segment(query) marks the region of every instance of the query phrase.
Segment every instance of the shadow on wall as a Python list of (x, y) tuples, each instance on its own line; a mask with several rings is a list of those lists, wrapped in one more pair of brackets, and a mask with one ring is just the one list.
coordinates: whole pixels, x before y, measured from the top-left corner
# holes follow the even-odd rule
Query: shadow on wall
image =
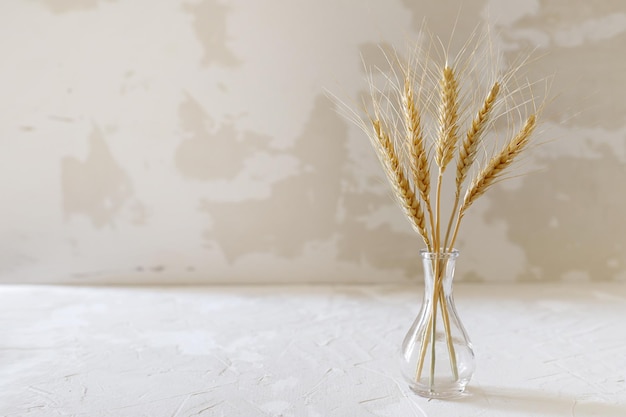
[[(608, 130), (616, 130), (624, 125), (623, 115), (626, 110), (626, 61), (623, 53), (626, 36), (626, 19), (624, 3), (619, 1), (591, 2), (563, 0), (540, 0), (539, 13), (527, 14), (502, 34), (505, 40), (516, 45), (518, 49), (531, 50), (540, 46), (538, 65), (527, 66), (529, 79), (536, 80), (546, 76), (546, 68), (556, 72), (551, 89), (556, 95), (543, 115), (544, 120), (552, 120), (560, 124), (566, 118), (568, 127), (581, 126), (593, 128), (600, 126)], [(512, 50), (508, 59), (515, 58)]]
[(63, 210), (66, 217), (79, 213), (87, 215), (91, 220), (93, 225), (98, 228), (112, 223), (116, 215), (123, 207), (126, 202), (133, 194), (131, 181), (127, 174), (115, 160), (108, 147), (102, 133), (98, 128), (94, 128), (89, 139), (89, 151), (85, 160), (81, 161), (74, 157), (64, 157), (61, 161), (61, 177), (63, 196)]
[[(241, 64), (241, 60), (236, 57), (233, 52), (226, 47), (228, 39), (226, 21), (230, 8), (222, 2), (215, 0), (209, 0), (197, 3), (183, 3), (182, 8), (192, 16), (193, 28), (197, 39), (202, 45), (204, 53), (201, 63), (205, 66), (216, 64), (229, 67), (235, 67)], [(63, 14), (67, 13), (94, 10), (101, 4), (118, 2), (116, 0), (38, 0), (54, 14)]]
[[(251, 253), (271, 254), (283, 259), (295, 259), (317, 245), (332, 245), (337, 260), (355, 264), (366, 263), (382, 270), (402, 270), (407, 277), (415, 278), (421, 269), (416, 254), (423, 242), (409, 228), (399, 231), (385, 222), (372, 226), (363, 219), (394, 203), (389, 195), (357, 187), (358, 169), (353, 169), (348, 151), (348, 124), (337, 116), (330, 101), (321, 96), (316, 99), (311, 115), (290, 149), (280, 150), (269, 147), (270, 138), (237, 130), (235, 123), (226, 122), (215, 129), (206, 128), (214, 121), (190, 95), (179, 106), (180, 126), (187, 134), (173, 159), (181, 176), (201, 181), (228, 180), (243, 172), (247, 159), (261, 152), (298, 158), (298, 172), (272, 183), (268, 198), (238, 202), (203, 200), (202, 209), (211, 219), (212, 227), (204, 233), (206, 241), (216, 242), (231, 264)], [(626, 167), (608, 148), (584, 146), (601, 152), (595, 159), (562, 156), (540, 159), (550, 170), (526, 176), (518, 189), (493, 188), (484, 222), (500, 221), (507, 226), (509, 240), (524, 250), (529, 267), (522, 280), (551, 280), (585, 278), (596, 280), (619, 279), (625, 267), (626, 224), (621, 220), (625, 202), (620, 189), (626, 181)], [(499, 33), (513, 55), (540, 40), (547, 53), (539, 66), (530, 66), (530, 80), (545, 76), (544, 68), (559, 68), (553, 90), (560, 94), (544, 114), (546, 120), (561, 124), (564, 111), (576, 102), (588, 107), (582, 116), (568, 121), (568, 127), (582, 126), (612, 129), (623, 125), (626, 61), (619, 53), (626, 39), (619, 16), (625, 7), (619, 2), (588, 3), (563, 0), (539, 0), (533, 13), (510, 10), (511, 23)], [(94, 128), (89, 140), (89, 153), (83, 161), (71, 156), (61, 160), (64, 214), (86, 213), (96, 228), (109, 224), (133, 197), (133, 185), (126, 171), (113, 159), (101, 132)], [(201, 67), (219, 66), (233, 68), (245, 61), (245, 57), (228, 49), (227, 3), (206, 0), (182, 5), (202, 53)], [(450, 33), (450, 24), (460, 15), (457, 33), (469, 33), (479, 21), (484, 21), (489, 1), (467, 0), (460, 10), (432, 2), (401, 1), (412, 14), (412, 26), (419, 29), (424, 15), (429, 17), (428, 25), (435, 33)], [(118, 0), (39, 0), (39, 4), (56, 14), (96, 9), (107, 4), (119, 5)], [(361, 51), (366, 61), (386, 65), (375, 45), (364, 44)], [(601, 26), (611, 28), (604, 31), (591, 29)], [(395, 215), (402, 218), (399, 208)], [(522, 4), (510, 1), (506, 5)]]
[(50, 11), (56, 14), (61, 14), (71, 12), (90, 10), (96, 9), (100, 3), (105, 2), (113, 2), (117, 0), (40, 0)]
[[(273, 185), (269, 198), (242, 202), (203, 201), (203, 208), (212, 219), (214, 227), (205, 233), (207, 241), (216, 241), (228, 259), (233, 262), (246, 255), (257, 253), (269, 253), (287, 259), (298, 258), (309, 245), (335, 240), (338, 260), (356, 263), (364, 261), (379, 269), (402, 270), (407, 277), (415, 278), (421, 270), (416, 254), (422, 243), (407, 224), (405, 233), (392, 230), (387, 224), (369, 228), (362, 219), (382, 206), (393, 204), (389, 195), (379, 195), (373, 192), (355, 192), (354, 177), (347, 164), (347, 125), (334, 111), (332, 103), (324, 97), (318, 97), (309, 120), (290, 153), (300, 160), (302, 168), (297, 174), (281, 180)], [(614, 184), (626, 184), (626, 168), (607, 147), (598, 149), (601, 155), (595, 159), (564, 156), (553, 159), (542, 158), (537, 162), (548, 166), (549, 170), (525, 176), (519, 189), (493, 188), (490, 193), (490, 205), (485, 214), (485, 223), (500, 219), (507, 225), (509, 240), (524, 250), (529, 267), (519, 280), (543, 280), (580, 279), (605, 280), (617, 279), (624, 266), (625, 223), (605, 220), (621, 218), (623, 210)], [(181, 115), (188, 129), (197, 131), (179, 147), (178, 158), (209, 160), (217, 155), (231, 155), (230, 163), (240, 167), (244, 160), (259, 149), (255, 146), (237, 141), (228, 140), (220, 134), (212, 136), (202, 127), (207, 115), (190, 97), (181, 107)], [(206, 179), (224, 172), (202, 173), (193, 171), (193, 164), (179, 162), (179, 169), (187, 176)], [(231, 137), (238, 132), (232, 131), (226, 136)], [(396, 216), (403, 216), (399, 208)]]
[[(204, 201), (203, 208), (211, 218), (213, 227), (205, 233), (207, 241), (216, 241), (229, 261), (233, 262), (246, 255), (257, 253), (269, 253), (289, 260), (302, 255), (308, 247), (331, 241), (335, 242), (338, 260), (353, 263), (366, 262), (378, 268), (404, 271), (407, 277), (416, 277), (419, 265), (415, 255), (420, 246), (420, 241), (407, 224), (407, 233), (394, 231), (387, 224), (369, 228), (361, 218), (384, 205), (394, 204), (388, 195), (379, 195), (372, 192), (357, 192), (347, 161), (347, 123), (336, 114), (332, 101), (320, 95), (316, 100), (310, 117), (289, 153), (300, 160), (300, 171), (273, 184), (269, 198), (239, 202)], [(202, 128), (207, 116), (195, 101), (190, 98), (180, 108), (183, 123), (191, 137), (182, 143), (177, 154), (177, 164), (183, 175), (205, 179), (218, 173), (193, 170), (192, 160), (210, 160), (217, 155), (229, 155), (228, 163), (241, 167), (245, 159), (255, 152), (255, 146), (245, 142), (251, 138), (244, 135), (242, 141), (225, 140), (222, 134), (212, 135)], [(238, 136), (238, 132), (230, 131), (228, 137)], [(280, 152), (264, 148), (266, 152)], [(403, 215), (398, 208), (398, 217)]]
[(486, 213), (486, 220), (503, 220), (508, 226), (508, 238), (525, 251), (529, 269), (522, 279), (527, 280), (543, 279), (554, 280), (572, 278), (598, 280), (612, 280), (623, 274), (626, 239), (626, 223), (622, 220), (624, 216), (623, 194), (621, 190), (626, 182), (626, 164), (620, 161), (606, 145), (598, 149), (600, 156), (592, 159), (563, 156), (553, 159), (540, 159), (549, 169), (545, 171), (528, 175), (519, 189), (511, 190), (496, 187), (490, 192), (494, 202)]

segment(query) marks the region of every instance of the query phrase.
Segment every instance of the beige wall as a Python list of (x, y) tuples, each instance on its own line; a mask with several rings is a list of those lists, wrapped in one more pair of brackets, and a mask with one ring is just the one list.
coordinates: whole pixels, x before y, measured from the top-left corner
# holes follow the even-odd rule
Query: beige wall
[(401, 45), (415, 37), (425, 17), (434, 32), (446, 38), (458, 16), (455, 39), (462, 40), (479, 23), (489, 23), (509, 62), (519, 51), (535, 48), (543, 58), (527, 66), (532, 78), (555, 74), (552, 90), (555, 97), (547, 109), (538, 139), (549, 143), (535, 149), (524, 166), (534, 173), (497, 187), (469, 212), (459, 242), (459, 278), (478, 281), (551, 280), (617, 280), (626, 278), (626, 6), (623, 1), (543, 0), (474, 0), (462, 2), (345, 0), (292, 1), (208, 0), (195, 1), (135, 0), (27, 0), (0, 2), (0, 282), (169, 282), (395, 282), (419, 278), (417, 252), (422, 245), (394, 203), (368, 141), (358, 129), (338, 116), (323, 88), (355, 100), (365, 88), (360, 55), (375, 60), (379, 45)]

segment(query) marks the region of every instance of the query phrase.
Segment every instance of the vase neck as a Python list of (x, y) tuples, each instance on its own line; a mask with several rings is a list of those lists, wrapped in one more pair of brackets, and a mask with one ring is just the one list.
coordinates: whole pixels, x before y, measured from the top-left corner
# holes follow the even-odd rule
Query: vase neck
[(421, 252), (424, 275), (424, 280), (427, 294), (431, 293), (435, 282), (439, 282), (445, 294), (446, 293), (451, 293), (454, 276), (456, 260), (458, 256), (458, 251), (454, 250), (449, 252), (442, 252), (436, 253), (423, 251)]

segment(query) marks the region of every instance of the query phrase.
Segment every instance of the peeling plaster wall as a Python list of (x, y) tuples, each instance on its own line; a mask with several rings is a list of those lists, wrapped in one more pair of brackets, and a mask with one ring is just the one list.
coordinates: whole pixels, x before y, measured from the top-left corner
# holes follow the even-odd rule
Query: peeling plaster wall
[(468, 212), (460, 239), (459, 279), (475, 281), (570, 280), (624, 280), (626, 276), (626, 194), (622, 192), (626, 179), (626, 6), (623, 2), (477, 0), (459, 2), (346, 0), (292, 1), (32, 0), (0, 3), (0, 282), (144, 283), (395, 282), (420, 279), (417, 252), (422, 245), (394, 203), (368, 141), (358, 129), (337, 115), (335, 104), (324, 95), (324, 88), (355, 101), (365, 88), (361, 56), (372, 62), (381, 58), (378, 50), (416, 37), (425, 17), (432, 31), (446, 37), (458, 18), (454, 41), (460, 44), (479, 23), (489, 23), (506, 60), (512, 62), (520, 51), (536, 48), (541, 58), (526, 66), (531, 79), (554, 74), (553, 99), (545, 112), (539, 140), (547, 143), (533, 150), (527, 161), (531, 174), (497, 186)]

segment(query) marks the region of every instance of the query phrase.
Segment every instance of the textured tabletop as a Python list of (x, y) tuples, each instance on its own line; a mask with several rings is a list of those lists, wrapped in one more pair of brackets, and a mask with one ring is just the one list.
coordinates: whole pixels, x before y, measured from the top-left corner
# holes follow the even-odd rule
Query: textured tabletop
[(144, 288), (0, 286), (0, 416), (163, 416), (167, 417), (206, 416), (346, 417), (355, 416), (484, 416), (582, 416), (626, 417), (626, 291), (624, 284), (538, 285), (461, 285), (456, 288), (457, 307), (475, 347), (478, 367), (467, 396), (454, 401), (426, 400), (407, 391), (397, 369), (400, 342), (420, 308), (421, 288), (412, 286), (374, 287), (192, 287)]

